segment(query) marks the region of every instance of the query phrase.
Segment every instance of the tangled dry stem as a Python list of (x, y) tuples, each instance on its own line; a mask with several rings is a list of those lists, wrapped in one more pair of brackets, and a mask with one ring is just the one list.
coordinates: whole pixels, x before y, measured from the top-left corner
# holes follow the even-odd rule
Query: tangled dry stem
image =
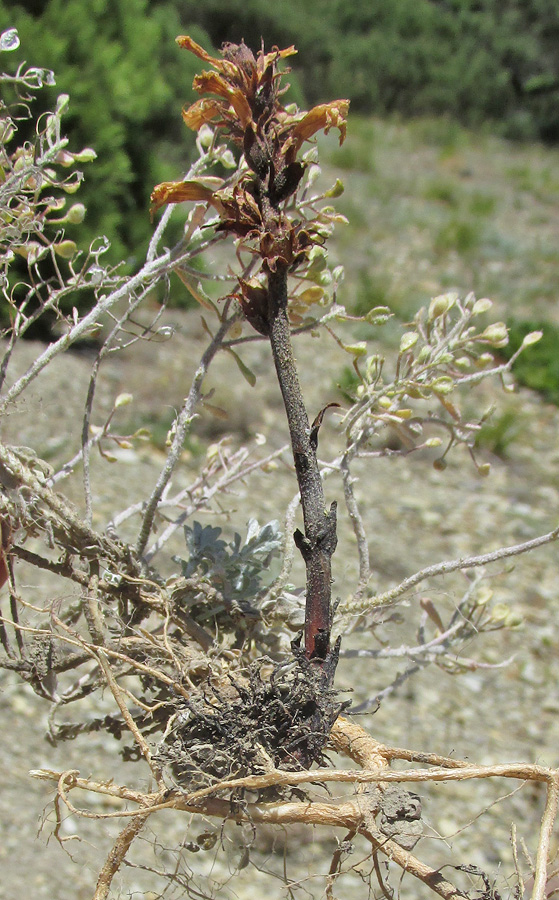
[[(111, 881), (135, 837), (152, 814), (167, 809), (176, 809), (204, 816), (261, 824), (289, 825), (295, 823), (343, 828), (352, 833), (363, 835), (370, 843), (373, 851), (381, 853), (404, 871), (417, 878), (445, 900), (468, 896), (444, 877), (439, 870), (429, 867), (398, 843), (386, 837), (374, 821), (382, 801), (377, 793), (359, 792), (345, 802), (329, 803), (307, 800), (300, 802), (280, 800), (232, 804), (231, 799), (239, 790), (263, 793), (272, 788), (293, 789), (301, 785), (343, 783), (363, 786), (368, 784), (383, 787), (390, 783), (444, 782), (496, 777), (545, 783), (547, 787), (547, 801), (541, 825), (531, 900), (544, 900), (546, 894), (548, 850), (556, 815), (559, 786), (559, 770), (529, 764), (502, 764), (494, 766), (476, 766), (464, 761), (387, 747), (376, 741), (358, 725), (340, 716), (331, 730), (331, 747), (359, 763), (362, 768), (355, 770), (338, 770), (327, 768), (297, 772), (273, 769), (264, 774), (225, 779), (195, 791), (166, 790), (148, 794), (114, 784), (98, 783), (73, 771), (61, 773), (38, 769), (30, 774), (37, 778), (57, 782), (58, 797), (73, 814), (97, 819), (110, 818), (128, 818), (132, 820), (122, 831), (108, 857), (98, 883), (95, 900), (104, 900), (108, 893)], [(139, 807), (110, 813), (94, 813), (75, 806), (68, 796), (73, 789), (108, 795)], [(432, 768), (398, 771), (389, 769), (390, 760), (412, 756), (438, 764)], [(229, 799), (220, 799), (216, 794), (228, 794)]]
[(295, 663), (266, 666), (261, 662), (252, 663), (242, 679), (230, 675), (219, 683), (209, 680), (198, 695), (183, 703), (178, 702), (176, 711), (169, 723), (158, 753), (158, 759), (170, 768), (177, 784), (191, 787), (197, 780), (204, 782), (263, 772), (271, 768), (294, 769), (308, 769), (314, 763), (321, 763), (332, 726), (343, 706), (335, 692), (328, 688), (323, 672), (308, 662), (300, 650)]

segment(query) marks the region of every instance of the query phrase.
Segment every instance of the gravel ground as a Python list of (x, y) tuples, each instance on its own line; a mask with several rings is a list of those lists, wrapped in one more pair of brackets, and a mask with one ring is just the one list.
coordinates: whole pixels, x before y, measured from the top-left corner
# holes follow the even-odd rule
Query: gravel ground
[[(551, 545), (515, 562), (493, 566), (491, 584), (496, 601), (508, 604), (524, 618), (522, 628), (485, 635), (466, 651), (475, 659), (492, 663), (511, 658), (506, 668), (476, 668), (457, 678), (428, 667), (385, 699), (377, 713), (361, 719), (376, 737), (386, 743), (463, 757), (483, 763), (519, 760), (557, 765), (559, 734), (559, 676), (554, 615), (558, 611), (556, 550)], [(557, 435), (559, 411), (524, 391), (504, 400), (522, 421), (522, 431), (510, 445), (506, 460), (492, 459), (492, 476), (481, 481), (466, 458), (458, 455), (444, 472), (435, 471), (427, 458), (384, 459), (360, 465), (357, 495), (363, 505), (378, 588), (385, 589), (427, 564), (528, 539), (556, 526), (559, 495)], [(37, 899), (78, 900), (92, 896), (96, 870), (118, 827), (117, 822), (67, 819), (63, 824), (64, 850), (53, 839), (52, 789), (28, 777), (33, 768), (75, 768), (98, 777), (127, 777), (115, 745), (100, 735), (53, 748), (44, 739), (47, 709), (33, 693), (0, 673), (0, 864), (0, 899), (27, 896)], [(422, 789), (427, 835), (417, 849), (418, 855), (439, 865), (451, 857), (508, 878), (512, 870), (509, 827), (514, 820), (532, 852), (543, 801), (539, 787), (527, 788), (496, 805), (491, 805), (517, 785), (484, 782)], [(120, 390), (134, 394), (133, 415), (136, 423), (165, 421), (180, 402), (204, 342), (198, 315), (172, 313), (178, 332), (170, 344), (137, 344), (121, 356), (110, 358), (102, 372), (94, 421), (101, 421)], [(57, 360), (1, 425), (3, 440), (35, 447), (55, 464), (71, 455), (92, 361), (86, 355), (73, 354)], [(267, 451), (285, 441), (281, 408), (265, 345), (255, 343), (242, 354), (259, 376), (254, 390), (242, 380), (231, 359), (218, 359), (211, 379), (214, 404), (232, 410), (229, 423), (205, 417), (196, 424), (204, 440), (217, 438), (226, 426), (244, 438), (263, 432)], [(97, 527), (103, 527), (114, 509), (136, 501), (156, 479), (164, 456), (155, 447), (147, 445), (122, 454), (116, 466), (99, 460), (94, 469)], [(283, 466), (237, 487), (227, 499), (230, 527), (242, 533), (251, 514), (262, 522), (281, 516), (295, 489), (293, 472)], [(333, 397), (335, 381), (345, 361), (332, 342), (305, 337), (297, 344), (303, 383), (311, 413)], [(290, 845), (290, 871), (302, 880), (307, 897), (321, 897), (323, 883), (307, 876), (327, 870), (334, 841), (318, 832), (296, 831)], [(357, 703), (387, 686), (404, 664), (342, 659), (338, 685), (353, 689)], [(334, 591), (344, 600), (355, 585), (355, 544), (347, 515), (341, 514)], [(226, 850), (217, 863), (212, 853), (192, 855), (193, 863), (209, 878), (227, 879), (240, 858), (243, 835), (232, 827), (224, 836)], [(249, 865), (218, 896), (252, 898), (266, 890), (270, 897), (286, 897), (285, 887)], [(442, 612), (451, 610), (465, 579), (457, 574), (425, 585), (424, 592)], [(156, 896), (162, 885), (140, 869), (128, 870), (113, 896)], [(252, 859), (260, 866), (282, 870), (283, 838), (267, 832), (259, 839)], [(383, 633), (393, 646), (412, 638), (418, 618), (413, 598)], [(173, 855), (162, 848), (184, 838), (187, 822), (170, 814), (160, 828), (158, 865), (172, 866)], [(334, 454), (337, 440), (334, 417), (321, 430), (321, 452), (326, 460)], [(367, 896), (359, 878), (341, 880), (338, 893), (356, 899)], [(40, 348), (26, 343), (14, 361), (14, 371), (22, 371)], [(196, 466), (196, 456), (186, 455), (176, 481), (185, 483)], [(140, 843), (132, 859), (139, 866), (150, 858), (148, 845)], [(81, 502), (79, 477), (67, 487), (75, 502)], [(333, 478), (327, 481), (327, 497), (341, 499)], [(348, 638), (345, 647), (367, 645), (364, 635)], [(420, 896), (408, 880), (401, 891), (403, 897)], [(464, 827), (488, 806), (490, 810), (469, 828)], [(38, 594), (49, 589), (47, 583), (35, 585)]]

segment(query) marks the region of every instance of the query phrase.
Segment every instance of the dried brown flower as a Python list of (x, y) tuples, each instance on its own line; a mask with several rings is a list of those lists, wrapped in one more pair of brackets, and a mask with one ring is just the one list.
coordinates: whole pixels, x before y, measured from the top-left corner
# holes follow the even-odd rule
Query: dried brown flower
[[(279, 101), (283, 91), (280, 87), (281, 73), (276, 69), (279, 61), (296, 53), (294, 47), (265, 53), (262, 49), (256, 56), (245, 44), (223, 44), (222, 51), (223, 59), (214, 58), (188, 36), (177, 37), (178, 44), (212, 66), (213, 71), (205, 71), (195, 77), (193, 86), (198, 93), (216, 95), (202, 98), (183, 110), (183, 120), (194, 131), (211, 122), (226, 130), (228, 135), (243, 151), (247, 164), (261, 182), (268, 201), (274, 209), (295, 192), (304, 172), (304, 165), (295, 159), (303, 143), (319, 131), (337, 127), (340, 132), (340, 143), (344, 141), (349, 101), (341, 100), (318, 106), (306, 113), (288, 113)], [(155, 208), (166, 203), (199, 198), (187, 195), (182, 182), (180, 187), (173, 191), (172, 184), (155, 188), (153, 200)], [(231, 217), (236, 221), (242, 218), (241, 214)]]
[[(259, 254), (265, 272), (276, 272), (280, 267), (292, 272), (304, 262), (313, 243), (321, 243), (320, 230), (313, 222), (292, 220), (285, 212), (285, 203), (296, 193), (305, 172), (305, 163), (297, 159), (301, 146), (319, 131), (339, 130), (341, 144), (344, 140), (349, 101), (341, 100), (319, 105), (307, 112), (285, 108), (282, 104), (280, 61), (296, 53), (295, 47), (265, 53), (262, 48), (256, 55), (244, 44), (225, 43), (221, 51), (222, 59), (214, 58), (188, 36), (180, 36), (177, 43), (211, 66), (211, 70), (200, 73), (194, 78), (193, 89), (204, 96), (183, 111), (183, 118), (188, 127), (196, 131), (209, 123), (224, 131), (227, 137), (242, 151), (249, 171), (241, 171), (232, 187), (217, 179), (165, 183), (156, 187), (152, 195), (152, 211), (166, 204), (186, 201), (205, 202), (214, 207), (222, 218), (216, 228), (250, 243), (255, 253)], [(246, 317), (261, 331), (266, 328), (261, 323), (264, 312), (263, 299), (259, 299), (256, 312), (254, 298), (247, 295), (247, 288), (241, 285), (239, 295)]]

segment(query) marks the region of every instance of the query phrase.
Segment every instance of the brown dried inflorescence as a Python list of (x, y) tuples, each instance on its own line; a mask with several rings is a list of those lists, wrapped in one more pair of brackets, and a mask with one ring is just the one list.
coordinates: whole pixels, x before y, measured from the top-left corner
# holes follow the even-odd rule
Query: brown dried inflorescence
[[(251, 241), (267, 272), (273, 272), (282, 266), (292, 271), (305, 261), (310, 247), (321, 239), (311, 223), (290, 220), (282, 207), (297, 191), (305, 170), (305, 163), (297, 159), (301, 146), (321, 129), (327, 132), (333, 127), (340, 130), (340, 144), (345, 137), (348, 100), (339, 100), (317, 106), (308, 112), (286, 109), (282, 104), (281, 74), (278, 70), (279, 61), (295, 54), (294, 46), (283, 50), (274, 49), (269, 53), (260, 50), (256, 56), (245, 44), (224, 44), (221, 51), (223, 59), (214, 58), (188, 36), (177, 37), (178, 44), (212, 66), (212, 71), (203, 72), (194, 78), (194, 89), (205, 96), (183, 111), (183, 118), (188, 127), (197, 130), (209, 123), (224, 130), (228, 138), (242, 150), (249, 170), (242, 171), (232, 188), (209, 186), (207, 181), (173, 182), (157, 185), (152, 194), (152, 208), (156, 210), (166, 204), (189, 200), (207, 202), (217, 210), (222, 219), (216, 227), (245, 241)], [(253, 299), (240, 284), (239, 298), (247, 319), (251, 321)]]

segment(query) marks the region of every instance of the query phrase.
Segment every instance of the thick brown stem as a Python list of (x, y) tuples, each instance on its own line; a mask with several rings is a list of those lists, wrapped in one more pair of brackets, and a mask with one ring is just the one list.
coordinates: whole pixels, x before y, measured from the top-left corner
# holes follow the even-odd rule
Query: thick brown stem
[(268, 322), (270, 343), (287, 416), (296, 471), (301, 499), (305, 533), (295, 532), (295, 540), (305, 562), (307, 578), (305, 628), (305, 652), (307, 657), (323, 664), (330, 656), (331, 600), (331, 559), (336, 546), (336, 504), (332, 503), (328, 511), (325, 507), (324, 493), (316, 455), (316, 439), (312, 433), (303, 399), (292, 350), (291, 335), (287, 311), (287, 268), (278, 265), (277, 271), (268, 274)]

